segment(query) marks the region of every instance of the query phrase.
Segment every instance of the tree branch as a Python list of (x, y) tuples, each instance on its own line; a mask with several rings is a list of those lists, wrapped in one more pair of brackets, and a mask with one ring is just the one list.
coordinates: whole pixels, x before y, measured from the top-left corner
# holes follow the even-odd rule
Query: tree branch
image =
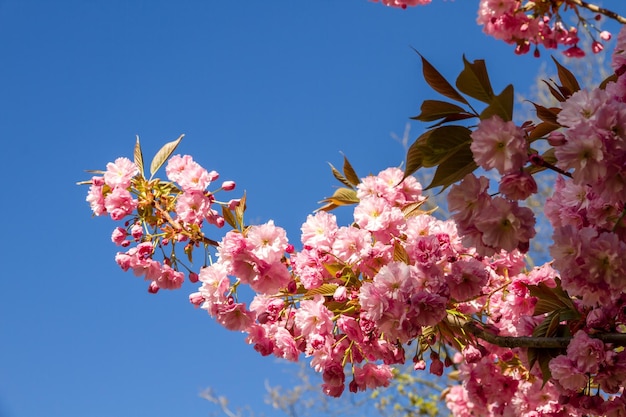
[[(478, 338), (497, 346), (511, 348), (521, 347), (524, 348), (566, 348), (573, 337), (542, 337), (520, 336), (516, 337), (512, 336), (499, 336), (481, 328), (476, 323), (468, 322), (463, 325), (464, 330)], [(622, 333), (600, 333), (596, 334), (589, 334), (590, 337), (598, 339), (606, 343), (611, 343), (618, 346), (626, 346), (626, 334)]]
[(584, 1), (580, 0), (567, 0), (568, 3), (573, 4), (589, 10), (595, 13), (601, 14), (615, 20), (622, 24), (626, 24), (626, 18), (614, 12), (596, 5), (588, 3)]

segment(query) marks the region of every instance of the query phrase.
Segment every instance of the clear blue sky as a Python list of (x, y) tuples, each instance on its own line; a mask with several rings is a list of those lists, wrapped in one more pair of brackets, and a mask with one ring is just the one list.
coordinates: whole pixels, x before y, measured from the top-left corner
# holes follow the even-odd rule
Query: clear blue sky
[[(249, 220), (265, 221), (271, 218), (286, 229), (297, 247), (300, 223), (336, 185), (326, 162), (340, 165), (345, 152), (361, 176), (403, 162), (404, 149), (390, 138), (391, 131), (401, 136), (409, 117), (417, 114), (422, 99), (435, 97), (421, 80), (420, 61), (410, 47), (416, 48), (451, 79), (460, 69), (463, 52), (469, 59), (486, 58), (497, 91), (511, 81), (525, 89), (537, 72), (540, 62), (530, 56), (516, 57), (509, 46), (485, 37), (474, 21), (478, 1), (460, 0), (405, 10), (391, 9), (364, 0), (276, 1), (70, 1), (0, 0), (0, 117), (3, 238), (0, 242), (3, 270), (0, 285), (0, 417), (207, 416), (212, 407), (197, 394), (209, 385), (235, 403), (263, 409), (264, 381), (285, 385), (285, 369), (272, 358), (261, 358), (242, 338), (215, 325), (204, 311), (194, 310), (186, 301), (194, 286), (150, 296), (143, 281), (119, 270), (112, 258), (117, 250), (109, 240), (113, 221), (92, 217), (85, 199), (86, 187), (77, 187), (74, 182), (89, 178), (84, 169), (102, 169), (118, 156), (131, 156), (135, 135), (140, 135), (147, 158), (165, 142), (187, 134), (178, 151), (193, 155), (202, 165), (238, 182), (239, 191), (248, 190)], [(617, 11), (626, 12), (622, 0), (605, 1), (606, 8), (621, 2)], [(412, 124), (412, 137), (419, 135), (421, 125)]]

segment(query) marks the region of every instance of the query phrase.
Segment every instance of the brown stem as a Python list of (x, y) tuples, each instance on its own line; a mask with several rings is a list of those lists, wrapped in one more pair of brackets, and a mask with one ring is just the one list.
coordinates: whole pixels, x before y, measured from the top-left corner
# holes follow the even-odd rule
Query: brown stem
[[(517, 337), (509, 336), (499, 336), (480, 328), (476, 323), (468, 322), (463, 325), (463, 329), (474, 336), (490, 343), (501, 347), (514, 348), (518, 347), (527, 348), (566, 348), (573, 337), (539, 337), (521, 336)], [(626, 334), (620, 333), (599, 333), (589, 335), (590, 337), (598, 339), (606, 343), (611, 343), (618, 346), (626, 346)]]
[(626, 18), (614, 12), (596, 5), (588, 3), (584, 1), (580, 0), (567, 0), (568, 3), (577, 5), (578, 6), (589, 10), (595, 13), (601, 14), (615, 20), (622, 24), (626, 24)]

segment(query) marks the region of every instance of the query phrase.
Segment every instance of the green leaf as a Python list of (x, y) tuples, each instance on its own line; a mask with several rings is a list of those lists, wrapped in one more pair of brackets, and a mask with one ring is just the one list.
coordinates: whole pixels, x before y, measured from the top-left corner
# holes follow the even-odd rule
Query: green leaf
[(360, 200), (358, 198), (354, 189), (348, 188), (339, 188), (334, 192), (333, 196), (324, 199), (319, 203), (324, 203), (331, 204), (335, 206), (342, 206), (354, 204), (358, 204)]
[(406, 264), (410, 264), (410, 260), (407, 252), (400, 242), (396, 241), (394, 244), (394, 247), (393, 260), (402, 262)]
[(233, 229), (237, 229), (237, 227), (233, 213), (227, 208), (228, 207), (222, 206), (222, 216), (225, 220)]
[(423, 75), (425, 80), (429, 85), (433, 89), (444, 96), (464, 104), (468, 104), (467, 100), (460, 94), (456, 90), (420, 53), (416, 50), (414, 51), (420, 55), (422, 61)]
[(150, 170), (151, 178), (161, 167), (169, 158), (175, 150), (179, 143), (183, 139), (184, 135), (180, 135), (180, 137), (174, 141), (165, 144), (157, 153), (154, 157), (150, 165)]
[(576, 78), (573, 73), (563, 66), (553, 57), (552, 58), (557, 67), (557, 73), (562, 86), (568, 90), (569, 94), (565, 94), (565, 98), (569, 97), (572, 94), (580, 90), (580, 86)]
[(452, 125), (454, 126), (443, 126), (433, 129), (432, 132), (428, 137), (421, 151), (423, 155), (422, 164), (426, 167), (433, 167), (439, 165), (452, 156), (458, 150), (464, 148), (469, 148), (471, 142), (470, 131), (467, 127)]
[(329, 163), (330, 167), (331, 167), (331, 171), (334, 177), (343, 184), (350, 188), (353, 188), (352, 184), (348, 181), (348, 179), (343, 176), (333, 165)]
[(426, 122), (438, 120), (452, 115), (463, 114), (473, 116), (468, 113), (462, 108), (452, 103), (436, 100), (425, 100), (421, 106), (421, 113), (411, 119), (419, 120)]
[(456, 83), (457, 88), (462, 92), (476, 99), (485, 103), (490, 104), (494, 96), (494, 93), (489, 79), (484, 60), (477, 60), (471, 63), (463, 56), (464, 65), (464, 69), (457, 78)]
[(533, 127), (529, 134), (529, 140), (533, 141), (546, 136), (550, 133), (560, 128), (560, 125), (549, 122), (541, 122)]
[(359, 177), (356, 173), (352, 166), (349, 162), (347, 158), (344, 156), (343, 172), (345, 176), (345, 177), (353, 186), (357, 186), (361, 181)]
[(490, 104), (484, 109), (480, 116), (481, 121), (487, 119), (494, 115), (498, 115), (503, 121), (511, 121), (513, 117), (513, 112), (514, 90), (513, 85), (509, 84), (501, 93), (492, 99)]
[(558, 113), (561, 111), (557, 108), (547, 108), (541, 105), (534, 103), (532, 103), (536, 110), (537, 117), (543, 121), (548, 123), (555, 124), (558, 126), (560, 126), (557, 120)]
[(332, 284), (323, 284), (322, 286), (312, 289), (308, 290), (305, 294), (305, 297), (314, 297), (315, 295), (330, 296), (334, 295), (335, 292), (338, 287), (338, 285)]
[(243, 195), (241, 198), (239, 203), (235, 208), (235, 217), (236, 223), (240, 225), (242, 230), (243, 230), (244, 226), (244, 215), (246, 208), (246, 195), (245, 191)]
[(136, 135), (136, 142), (134, 150), (134, 162), (137, 167), (142, 178), (144, 177), (143, 155), (142, 154), (139, 137), (140, 136)]
[[(566, 99), (562, 94), (561, 92), (557, 90), (554, 86), (547, 81), (546, 80), (542, 80), (547, 86), (549, 89), (552, 95), (557, 101), (562, 102), (566, 101)], [(553, 83), (552, 79), (550, 81)]]
[(432, 130), (428, 130), (417, 138), (410, 147), (407, 152), (405, 170), (403, 180), (414, 173), (423, 166), (423, 159), (424, 155), (422, 151), (422, 147), (428, 137), (432, 132)]
[(462, 179), (468, 174), (478, 168), (474, 161), (469, 145), (466, 146), (458, 150), (454, 154), (449, 156), (443, 163), (438, 166), (434, 177), (431, 183), (426, 189), (426, 190), (441, 186), (445, 189), (452, 184)]

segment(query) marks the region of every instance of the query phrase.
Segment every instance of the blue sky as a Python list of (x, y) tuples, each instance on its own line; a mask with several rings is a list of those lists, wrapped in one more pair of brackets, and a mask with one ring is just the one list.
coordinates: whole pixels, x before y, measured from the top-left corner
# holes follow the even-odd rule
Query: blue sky
[[(4, 269), (0, 287), (0, 417), (207, 416), (212, 407), (197, 394), (209, 385), (234, 403), (273, 413), (263, 405), (264, 383), (289, 384), (288, 372), (272, 358), (263, 358), (243, 342), (243, 336), (221, 329), (204, 313), (186, 303), (195, 286), (151, 296), (142, 280), (119, 270), (112, 258), (117, 250), (110, 241), (113, 221), (92, 217), (85, 199), (86, 188), (74, 184), (89, 177), (84, 169), (102, 169), (118, 156), (131, 156), (136, 134), (140, 136), (147, 159), (165, 142), (187, 134), (179, 149), (248, 192), (248, 220), (260, 222), (273, 219), (287, 230), (297, 247), (300, 225), (336, 184), (326, 162), (341, 166), (343, 152), (362, 176), (403, 162), (405, 150), (391, 138), (392, 131), (401, 136), (409, 117), (418, 114), (421, 100), (435, 97), (421, 79), (420, 61), (411, 46), (418, 50), (451, 79), (460, 71), (462, 53), (470, 59), (485, 58), (497, 91), (512, 81), (522, 91), (532, 82), (541, 62), (531, 56), (514, 56), (511, 47), (484, 36), (474, 22), (478, 1), (435, 2), (430, 6), (405, 10), (391, 9), (364, 0), (243, 2), (92, 0), (55, 1), (0, 0), (0, 117), (3, 238), (1, 242)], [(413, 122), (411, 136), (416, 138), (423, 126)], [(623, 2), (615, 11), (626, 12)]]

